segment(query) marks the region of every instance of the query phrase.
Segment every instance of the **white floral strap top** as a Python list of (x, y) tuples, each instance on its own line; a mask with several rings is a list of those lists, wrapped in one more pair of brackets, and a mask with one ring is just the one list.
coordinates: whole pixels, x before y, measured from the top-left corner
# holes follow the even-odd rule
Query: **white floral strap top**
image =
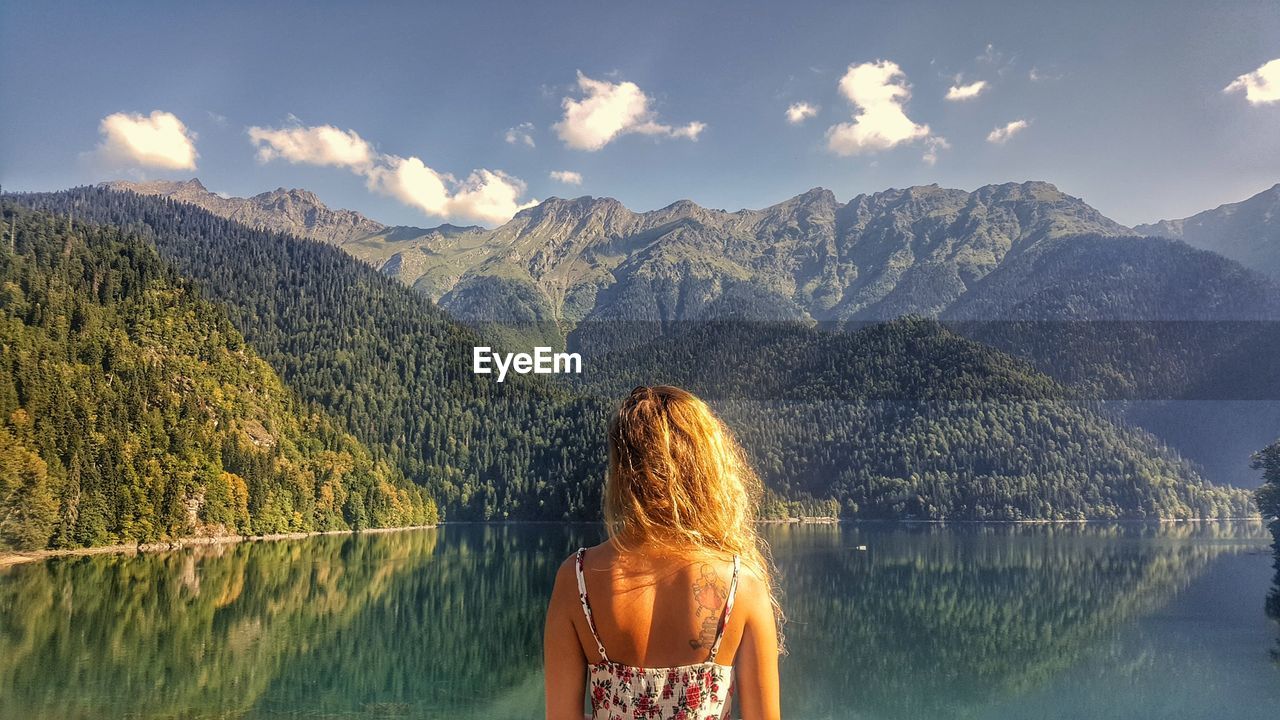
[(597, 632), (588, 599), (583, 571), (584, 547), (576, 552), (576, 573), (580, 599), (588, 627), (597, 646), (602, 661), (588, 666), (588, 689), (592, 710), (591, 720), (721, 720), (729, 715), (730, 705), (732, 665), (718, 665), (715, 661), (734, 602), (738, 577), (739, 557), (733, 558), (733, 575), (708, 658), (704, 663), (665, 668), (641, 668), (610, 661)]

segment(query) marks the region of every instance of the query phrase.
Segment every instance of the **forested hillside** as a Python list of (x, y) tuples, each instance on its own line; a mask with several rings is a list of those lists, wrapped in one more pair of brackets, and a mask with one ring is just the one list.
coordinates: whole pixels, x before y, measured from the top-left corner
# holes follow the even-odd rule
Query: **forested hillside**
[(58, 193), (15, 196), (18, 202), (97, 222), (137, 228), (165, 257), (221, 304), (252, 347), (279, 372), (287, 385), (308, 401), (323, 407), (350, 431), (424, 487), (450, 518), (597, 518), (603, 466), (604, 407), (526, 378), (511, 378), (501, 385), (471, 373), (471, 353), (480, 338), (448, 317), (427, 299), (328, 244), (246, 227), (185, 203), (99, 188), (84, 188)]
[(228, 197), (208, 191), (197, 178), (183, 182), (162, 180), (145, 182), (118, 181), (103, 183), (105, 187), (148, 195), (158, 195), (199, 206), (215, 214), (251, 227), (281, 232), (334, 244), (341, 244), (351, 239), (388, 231), (388, 227), (350, 210), (329, 208), (323, 204), (315, 194), (307, 190), (279, 188), (247, 198)]
[(486, 342), (449, 318), (429, 300), (328, 245), (248, 228), (185, 204), (96, 188), (18, 197), (28, 205), (139, 228), (165, 256), (221, 303), (248, 340), (302, 397), (324, 408), (430, 492), (453, 518), (597, 518), (605, 415), (619, 395), (640, 382), (673, 382), (705, 394), (740, 434), (772, 491), (770, 512), (823, 511), (833, 507), (846, 516), (991, 519), (1160, 518), (1244, 515), (1252, 512), (1246, 493), (1212, 486), (1150, 437), (1117, 424), (1023, 362), (954, 335), (931, 321), (908, 320), (851, 332), (826, 333), (796, 325), (701, 323), (630, 350), (588, 357), (583, 385), (571, 387), (515, 377), (500, 385), (470, 372), (471, 347)]
[(215, 305), (203, 299), (146, 244), (117, 228), (94, 226), (5, 204), (0, 242), (0, 548), (38, 549), (166, 540), (196, 534), (236, 534), (345, 529), (435, 523), (436, 504), (393, 465), (378, 459), (326, 415), (299, 402)]
[(786, 498), (835, 498), (843, 515), (867, 518), (990, 519), (1072, 519), (1236, 517), (1254, 514), (1247, 491), (1209, 484), (1190, 466), (1142, 431), (1127, 427), (1021, 360), (963, 338), (926, 319), (908, 318), (849, 331), (828, 331), (802, 325), (727, 321), (695, 324), (644, 346), (599, 359), (584, 378), (582, 389), (613, 397), (642, 382), (675, 382), (707, 397), (737, 431), (762, 472)]

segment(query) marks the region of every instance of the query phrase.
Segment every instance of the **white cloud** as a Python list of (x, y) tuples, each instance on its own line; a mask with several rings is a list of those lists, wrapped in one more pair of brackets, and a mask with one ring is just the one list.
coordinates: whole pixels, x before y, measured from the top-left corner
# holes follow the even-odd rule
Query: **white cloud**
[[(499, 171), (478, 168), (463, 180), (431, 168), (420, 158), (378, 153), (353, 130), (344, 131), (332, 126), (296, 126), (278, 129), (251, 127), (248, 132), (262, 162), (267, 162), (278, 158), (294, 163), (346, 168), (365, 178), (367, 189), (392, 197), (433, 217), (495, 223), (507, 222), (517, 211), (537, 204), (537, 200), (519, 201), (527, 189), (523, 181)], [(291, 124), (298, 121), (291, 116)]]
[(1268, 62), (1251, 72), (1240, 76), (1223, 89), (1225, 93), (1244, 91), (1247, 102), (1252, 105), (1259, 105), (1280, 102), (1280, 57)]
[(481, 169), (475, 171), (465, 180), (455, 185), (446, 216), (470, 218), (485, 222), (499, 223), (508, 221), (517, 211), (538, 205), (539, 200), (533, 199), (521, 203), (520, 198), (527, 189), (523, 181), (499, 171)]
[(527, 122), (523, 122), (514, 127), (510, 128), (505, 132), (504, 137), (505, 141), (509, 144), (521, 144), (531, 148), (537, 147), (531, 133), (535, 128), (534, 124)]
[(282, 159), (295, 164), (347, 167), (359, 172), (370, 167), (374, 159), (373, 147), (352, 130), (344, 131), (330, 125), (308, 127), (298, 126), (278, 129), (259, 127), (248, 127), (249, 138), (258, 149), (257, 158), (262, 162)]
[(583, 181), (583, 176), (579, 173), (574, 171), (560, 170), (549, 172), (550, 178), (561, 183), (572, 185), (581, 185)]
[(1019, 119), (1010, 122), (1003, 126), (993, 129), (987, 136), (987, 142), (995, 144), (1002, 144), (1006, 142), (1016, 134), (1020, 132), (1029, 126), (1029, 122), (1025, 120)]
[(447, 218), (461, 218), (499, 224), (509, 219), (518, 211), (537, 204), (538, 200), (518, 201), (526, 189), (525, 183), (502, 172), (482, 169), (475, 171), (463, 181), (458, 181), (449, 174), (439, 172), (429, 167), (418, 157), (381, 156), (379, 165), (369, 169), (366, 175), (368, 189), (388, 195), (429, 215)]
[(986, 81), (980, 80), (960, 86), (958, 78), (956, 84), (952, 85), (947, 92), (945, 98), (950, 101), (963, 101), (973, 99), (977, 97), (987, 89), (988, 85)]
[[(671, 128), (661, 131), (674, 138), (682, 138), (697, 141), (701, 133), (706, 129), (707, 125), (700, 121), (693, 121), (681, 126)], [(661, 128), (667, 126), (657, 126)]]
[(827, 131), (828, 148), (837, 155), (846, 156), (888, 149), (900, 144), (930, 137), (930, 127), (914, 123), (906, 114), (902, 105), (910, 98), (910, 88), (902, 71), (895, 62), (883, 60), (857, 65), (851, 65), (839, 83), (839, 91), (856, 109), (852, 122), (842, 123), (830, 127)]
[(404, 158), (396, 156), (387, 156), (385, 164), (371, 169), (367, 176), (367, 185), (370, 189), (393, 197), (405, 204), (417, 208), (428, 215), (447, 216), (449, 193), (446, 183), (452, 180), (449, 176), (438, 173), (415, 157)]
[(634, 83), (627, 81), (615, 83), (592, 79), (579, 72), (577, 78), (578, 86), (584, 96), (580, 99), (563, 98), (564, 117), (553, 126), (561, 140), (570, 148), (591, 151), (597, 151), (621, 135), (632, 133), (696, 140), (706, 126), (703, 122), (691, 122), (683, 126), (676, 127), (658, 122), (656, 113), (650, 108), (651, 99)]
[(819, 109), (818, 107), (806, 102), (797, 102), (790, 105), (786, 111), (786, 116), (787, 120), (790, 124), (797, 125), (802, 123), (807, 119), (816, 115)]
[(172, 113), (155, 110), (148, 116), (132, 113), (115, 113), (102, 118), (99, 128), (102, 138), (97, 151), (100, 157), (114, 165), (158, 168), (169, 170), (194, 170), (198, 156), (194, 143), (196, 136)]
[(938, 155), (939, 151), (949, 149), (951, 144), (943, 137), (939, 136), (934, 136), (927, 139), (925, 142), (926, 149), (922, 157), (923, 162), (931, 166), (935, 165), (938, 159)]

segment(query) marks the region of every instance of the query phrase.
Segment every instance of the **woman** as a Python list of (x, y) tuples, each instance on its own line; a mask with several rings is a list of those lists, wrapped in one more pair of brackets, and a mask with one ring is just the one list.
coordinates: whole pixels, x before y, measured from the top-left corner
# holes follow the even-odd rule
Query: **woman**
[(608, 469), (603, 503), (609, 540), (573, 554), (559, 568), (547, 615), (544, 640), (546, 711), (548, 720), (581, 720), (586, 692), (594, 720), (639, 718), (701, 720), (728, 717), (731, 693), (743, 720), (771, 720), (779, 716), (777, 607), (764, 543), (757, 534), (754, 520), (761, 486), (730, 433), (699, 398), (674, 386), (636, 387), (619, 409), (608, 428)]

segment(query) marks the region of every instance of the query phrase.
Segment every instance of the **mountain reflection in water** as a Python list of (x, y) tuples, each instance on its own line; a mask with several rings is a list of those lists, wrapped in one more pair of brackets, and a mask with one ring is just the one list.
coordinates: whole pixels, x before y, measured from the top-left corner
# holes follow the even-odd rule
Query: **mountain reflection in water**
[[(577, 546), (598, 542), (602, 529), (592, 525), (455, 525), (439, 529), (207, 547), (133, 557), (104, 555), (54, 559), (0, 571), (0, 717), (42, 718), (527, 718), (541, 716), (540, 642), (543, 610), (557, 565)], [(1177, 696), (1180, 673), (1233, 679), (1197, 693), (1223, 692), (1222, 703), (1242, 713), (1280, 703), (1280, 680), (1266, 655), (1274, 637), (1249, 630), (1267, 586), (1270, 538), (1260, 523), (1096, 526), (865, 524), (768, 527), (784, 593), (790, 654), (782, 660), (785, 715), (791, 718), (1072, 716), (1089, 707), (1111, 708), (1116, 717), (1144, 717), (1143, 709), (1101, 696), (1121, 685)], [(1215, 618), (1256, 639), (1256, 652), (1225, 657), (1156, 652), (1156, 648), (1202, 630), (1201, 616)], [(1259, 590), (1196, 582), (1217, 567), (1257, 580)], [(1279, 585), (1267, 599), (1269, 613), (1280, 611)]]

